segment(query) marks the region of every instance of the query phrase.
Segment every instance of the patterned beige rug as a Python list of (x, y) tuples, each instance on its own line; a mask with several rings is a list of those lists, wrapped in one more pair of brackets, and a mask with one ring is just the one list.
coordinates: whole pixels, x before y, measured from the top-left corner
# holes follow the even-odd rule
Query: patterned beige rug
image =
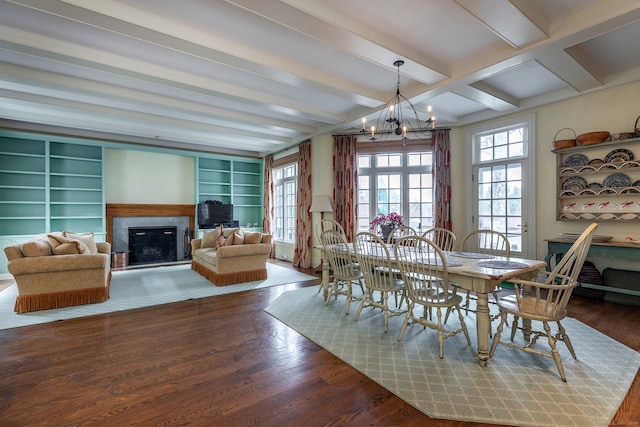
[(315, 277), (287, 268), (267, 263), (268, 279), (218, 287), (191, 269), (189, 264), (175, 266), (114, 271), (111, 282), (110, 299), (105, 302), (18, 314), (13, 311), (17, 290), (15, 283), (8, 288), (0, 292), (0, 329), (4, 329), (106, 313), (206, 297), (317, 279)]
[(349, 316), (344, 316), (344, 299), (332, 300), (326, 308), (316, 286), (286, 292), (265, 309), (270, 314), (352, 366), (430, 417), (517, 426), (569, 426), (573, 427), (608, 426), (625, 396), (640, 365), (640, 354), (574, 319), (567, 318), (563, 323), (572, 341), (579, 360), (573, 360), (563, 343), (558, 344), (568, 381), (562, 383), (552, 359), (543, 358), (500, 346), (486, 368), (481, 367), (476, 360), (476, 340), (475, 319), (470, 312), (467, 321), (472, 344), (468, 346), (462, 334), (445, 340), (445, 357), (441, 360), (438, 356), (437, 333), (415, 325), (410, 326), (401, 341), (396, 340), (404, 317), (390, 318), (388, 334), (383, 333), (383, 319), (379, 310), (364, 309), (357, 323), (354, 319), (358, 303), (352, 303)]

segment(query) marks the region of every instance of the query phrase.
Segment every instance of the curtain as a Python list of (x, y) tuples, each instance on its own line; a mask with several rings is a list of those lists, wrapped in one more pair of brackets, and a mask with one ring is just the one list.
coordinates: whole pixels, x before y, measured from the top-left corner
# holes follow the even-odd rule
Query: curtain
[(343, 226), (347, 240), (352, 242), (355, 235), (356, 226), (357, 204), (357, 157), (356, 144), (357, 140), (356, 136), (334, 136), (334, 143), (333, 165), (334, 179), (334, 219)]
[(450, 149), (449, 130), (438, 130), (432, 134), (433, 151), (434, 157), (433, 179), (434, 185), (434, 227), (444, 228), (452, 231), (451, 211), (450, 209), (451, 203), (450, 164)]
[(311, 192), (311, 141), (306, 141), (299, 145), (298, 160), (298, 166), (297, 189), (296, 200), (297, 204), (296, 211), (296, 234), (293, 258), (293, 266), (304, 268), (309, 268), (311, 265), (311, 215), (310, 208), (312, 199)]
[[(262, 227), (263, 233), (272, 234), (272, 229), (271, 227), (274, 216), (273, 197), (274, 186), (273, 181), (273, 155), (265, 156), (264, 163), (264, 174), (263, 195), (264, 199), (263, 218)], [(272, 243), (271, 251), (273, 252), (273, 245)], [(271, 252), (269, 256), (273, 256)]]

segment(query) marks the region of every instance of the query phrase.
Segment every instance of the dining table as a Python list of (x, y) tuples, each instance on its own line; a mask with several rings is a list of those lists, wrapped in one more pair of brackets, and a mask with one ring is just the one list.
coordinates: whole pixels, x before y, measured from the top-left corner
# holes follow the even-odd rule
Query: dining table
[[(518, 278), (526, 280), (535, 280), (536, 272), (548, 266), (547, 261), (520, 258), (511, 256), (507, 257), (489, 254), (468, 252), (448, 251), (445, 254), (449, 281), (457, 284), (460, 288), (474, 292), (477, 297), (476, 317), (477, 339), (477, 356), (481, 366), (486, 366), (489, 358), (489, 332), (490, 316), (488, 295), (498, 286), (511, 279)], [(325, 294), (328, 289), (330, 273), (330, 268), (325, 256), (323, 248), (319, 248), (322, 252), (322, 288)], [(349, 247), (348, 251), (355, 262), (355, 254), (352, 242), (348, 243)], [(394, 257), (393, 245), (389, 245), (390, 256)], [(372, 245), (374, 252), (376, 244)]]

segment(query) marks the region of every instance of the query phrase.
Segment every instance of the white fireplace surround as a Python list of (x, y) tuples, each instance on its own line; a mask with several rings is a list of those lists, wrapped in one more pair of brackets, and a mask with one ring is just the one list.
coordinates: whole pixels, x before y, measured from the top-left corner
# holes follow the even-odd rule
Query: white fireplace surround
[(189, 216), (133, 216), (121, 217), (115, 216), (113, 219), (113, 237), (112, 252), (128, 252), (129, 248), (128, 233), (129, 227), (142, 227), (175, 226), (177, 229), (177, 260), (182, 261), (186, 259), (184, 255), (188, 252), (188, 248), (185, 248), (185, 233), (189, 226)]

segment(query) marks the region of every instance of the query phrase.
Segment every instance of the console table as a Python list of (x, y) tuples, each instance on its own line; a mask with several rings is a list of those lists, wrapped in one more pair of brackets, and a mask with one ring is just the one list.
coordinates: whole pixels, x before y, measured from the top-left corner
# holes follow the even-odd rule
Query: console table
[[(640, 245), (623, 242), (598, 242), (591, 245), (586, 259), (600, 256), (604, 256), (636, 262), (640, 261)], [(552, 258), (563, 255), (570, 248), (574, 241), (560, 238), (546, 239), (548, 246), (548, 252), (544, 260), (549, 262)], [(580, 285), (586, 288), (596, 289), (609, 292), (613, 292), (637, 296), (640, 296), (640, 290), (597, 285), (580, 281)]]

